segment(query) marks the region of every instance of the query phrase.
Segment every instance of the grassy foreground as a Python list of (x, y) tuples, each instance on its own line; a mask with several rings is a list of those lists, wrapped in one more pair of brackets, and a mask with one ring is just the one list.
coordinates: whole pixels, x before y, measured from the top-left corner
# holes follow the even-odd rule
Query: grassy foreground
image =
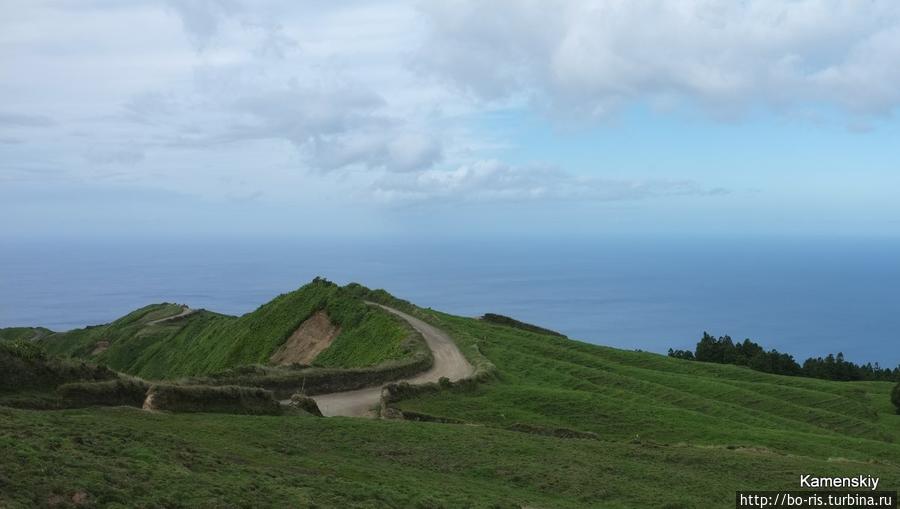
[(100, 507), (416, 507), (427, 508), (450, 507), (728, 507), (736, 488), (778, 489), (792, 487), (801, 471), (854, 474), (862, 471), (882, 476), (890, 486), (896, 486), (900, 476), (892, 466), (786, 455), (763, 450), (552, 438), (482, 427), (396, 421), (370, 421), (345, 418), (269, 417), (202, 414), (151, 414), (127, 407), (46, 412), (0, 409), (0, 507), (41, 507), (56, 496), (69, 500), (78, 493), (86, 493), (89, 505)]

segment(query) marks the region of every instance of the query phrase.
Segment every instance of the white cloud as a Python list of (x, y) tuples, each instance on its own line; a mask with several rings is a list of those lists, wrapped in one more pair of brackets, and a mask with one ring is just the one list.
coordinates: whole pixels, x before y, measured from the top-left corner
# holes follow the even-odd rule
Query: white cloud
[[(432, 201), (549, 200), (618, 201), (720, 192), (688, 179), (624, 177), (612, 179), (574, 175), (555, 165), (551, 146), (548, 166), (490, 160), (512, 153), (520, 140), (501, 139), (505, 125), (492, 131), (478, 123), (495, 110), (539, 109), (565, 119), (603, 119), (634, 103), (676, 108), (697, 105), (716, 116), (733, 116), (762, 105), (782, 112), (826, 105), (848, 111), (863, 128), (871, 116), (891, 114), (900, 99), (900, 5), (893, 0), (850, 1), (842, 0), (655, 1), (645, 0), (533, 0), (311, 3), (216, 0), (119, 2), (100, 0), (92, 2), (26, 2), (9, 9), (0, 22), (0, 90), (11, 111), (0, 113), (1, 170), (37, 165), (64, 169), (66, 176), (86, 181), (115, 173), (132, 184), (215, 197), (247, 196), (296, 202), (322, 189), (363, 189), (381, 203), (418, 203)], [(602, 159), (589, 169), (627, 172), (634, 169), (604, 168)]]
[(488, 3), (465, 0), (424, 2), (422, 9), (430, 23), (429, 41), (420, 52), (419, 67), (445, 79), (485, 100), (507, 99), (524, 96), (555, 113), (584, 117), (604, 117), (636, 102), (700, 104), (715, 115), (735, 115), (761, 105), (781, 109), (801, 109), (812, 104), (829, 104), (856, 115), (890, 114), (900, 103), (900, 44), (900, 4), (893, 0), (752, 0), (732, 3), (710, 0), (683, 0), (679, 1), (625, 0), (537, 1), (503, 0)]
[[(195, 40), (198, 58), (192, 81), (169, 90), (138, 94), (126, 103), (126, 117), (134, 122), (162, 128), (152, 143), (156, 146), (200, 149), (259, 140), (286, 141), (295, 146), (306, 169), (323, 172), (347, 169), (387, 171), (412, 171), (426, 169), (443, 157), (443, 136), (422, 117), (432, 107), (419, 96), (421, 88), (403, 81), (415, 76), (404, 67), (398, 47), (407, 36), (389, 37), (380, 26), (367, 21), (372, 13), (351, 3), (340, 8), (311, 10), (306, 6), (293, 7), (286, 4), (245, 5), (229, 0), (199, 0), (171, 4), (189, 34)], [(385, 22), (396, 22), (414, 11), (389, 8), (380, 13)], [(345, 31), (357, 27), (351, 44), (347, 45)], [(329, 51), (321, 53), (322, 39), (329, 42)], [(317, 33), (311, 40), (308, 31)], [(371, 55), (372, 46), (380, 49)]]

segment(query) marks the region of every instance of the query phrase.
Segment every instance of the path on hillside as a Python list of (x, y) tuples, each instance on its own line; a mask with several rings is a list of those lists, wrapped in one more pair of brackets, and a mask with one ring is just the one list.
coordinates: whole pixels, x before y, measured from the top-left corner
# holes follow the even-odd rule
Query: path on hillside
[[(404, 381), (414, 384), (437, 382), (442, 376), (454, 381), (473, 375), (474, 370), (471, 364), (467, 361), (454, 342), (446, 333), (417, 318), (392, 308), (378, 304), (370, 303), (400, 317), (407, 322), (423, 336), (434, 357), (434, 363), (430, 369), (415, 376), (394, 382)], [(379, 404), (382, 385), (351, 391), (323, 394), (312, 396), (324, 416), (352, 416), (357, 417), (374, 416), (370, 409)]]
[(146, 322), (146, 325), (154, 325), (178, 319), (189, 315), (198, 311), (193, 309), (186, 305), (183, 305), (180, 313), (173, 315), (168, 316), (158, 319)]

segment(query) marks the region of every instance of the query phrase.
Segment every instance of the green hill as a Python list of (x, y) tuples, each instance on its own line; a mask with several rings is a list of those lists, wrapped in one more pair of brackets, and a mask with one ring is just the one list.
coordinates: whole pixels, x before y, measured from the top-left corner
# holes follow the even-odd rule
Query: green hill
[[(53, 411), (0, 410), (0, 506), (29, 507), (84, 498), (91, 504), (107, 507), (389, 507), (692, 508), (733, 507), (735, 490), (797, 490), (800, 474), (839, 476), (871, 475), (881, 477), (881, 489), (896, 490), (900, 485), (900, 419), (891, 402), (892, 384), (880, 382), (839, 382), (767, 374), (736, 366), (702, 363), (581, 343), (510, 320), (492, 321), (459, 317), (421, 308), (354, 284), (342, 288), (317, 281), (239, 318), (199, 312), (179, 319), (185, 325), (165, 322), (148, 325), (148, 312), (171, 313), (182, 308), (145, 308), (105, 327), (110, 352), (119, 341), (155, 362), (128, 364), (173, 375), (195, 370), (202, 372), (264, 360), (301, 318), (321, 305), (356, 338), (372, 337), (393, 321), (381, 321), (362, 300), (376, 301), (412, 313), (450, 334), (478, 371), (477, 380), (404, 389), (393, 405), (412, 420), (148, 413), (136, 409), (104, 408)], [(81, 330), (63, 338), (57, 347), (83, 356), (98, 339)], [(151, 332), (156, 339), (138, 348)], [(159, 327), (178, 329), (163, 335)]]
[(14, 341), (18, 340), (33, 341), (39, 340), (52, 333), (51, 330), (41, 327), (11, 327), (0, 329), (0, 341)]
[(167, 303), (150, 305), (136, 310), (109, 324), (89, 327), (45, 336), (41, 341), (51, 353), (84, 358), (105, 364), (116, 370), (149, 379), (164, 379), (214, 373), (238, 366), (253, 364), (266, 364), (272, 355), (300, 325), (317, 311), (324, 310), (341, 331), (329, 348), (316, 358), (315, 364), (322, 367), (348, 368), (370, 366), (408, 356), (411, 350), (405, 341), (411, 332), (407, 325), (387, 312), (367, 305), (347, 290), (325, 280), (318, 279), (295, 291), (281, 295), (250, 313), (237, 317), (201, 310), (185, 314), (185, 306)]

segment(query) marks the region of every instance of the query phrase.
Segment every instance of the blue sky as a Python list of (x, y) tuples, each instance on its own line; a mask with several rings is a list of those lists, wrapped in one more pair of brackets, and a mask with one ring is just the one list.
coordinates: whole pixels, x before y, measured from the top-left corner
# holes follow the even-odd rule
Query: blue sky
[(752, 0), (746, 2), (617, 0), (548, 1), (296, 2), (214, 0), (59, 1), (3, 2), (0, 23), (0, 190), (0, 235), (13, 236), (208, 234), (383, 234), (484, 233), (601, 235), (609, 233), (677, 234), (898, 235), (900, 231), (900, 124), (895, 116), (900, 98), (900, 5), (894, 1)]

